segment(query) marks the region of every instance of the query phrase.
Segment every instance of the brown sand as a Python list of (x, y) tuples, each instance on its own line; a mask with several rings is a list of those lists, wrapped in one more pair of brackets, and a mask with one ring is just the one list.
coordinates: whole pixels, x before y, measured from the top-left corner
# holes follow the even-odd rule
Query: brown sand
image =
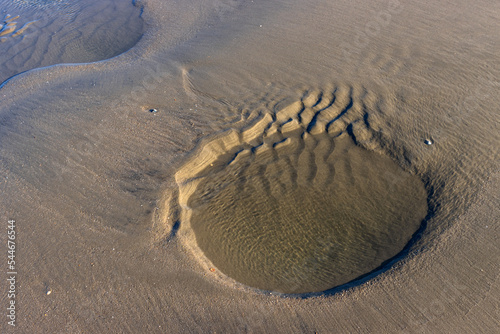
[[(500, 327), (499, 236), (499, 134), (498, 127), (500, 42), (498, 37), (500, 5), (497, 1), (414, 2), (404, 1), (324, 1), (194, 1), (173, 2), (144, 0), (145, 35), (132, 50), (111, 60), (83, 65), (61, 65), (26, 72), (8, 81), (0, 90), (0, 220), (17, 220), (17, 325), (14, 330), (5, 319), (0, 322), (0, 332), (39, 333), (101, 333), (105, 332), (162, 333), (262, 333), (413, 332), (494, 333)], [(406, 257), (375, 277), (337, 293), (307, 298), (294, 298), (265, 294), (222, 280), (220, 272), (213, 272), (171, 234), (173, 213), (168, 210), (176, 173), (202, 139), (231, 128), (243, 128), (254, 120), (255, 110), (278, 111), (309, 92), (342, 86), (351, 87), (357, 109), (368, 112), (368, 124), (359, 130), (352, 119), (344, 119), (361, 145), (392, 158), (398, 165), (424, 180), (431, 214), (420, 240), (409, 249)], [(0, 303), (7, 306), (7, 284), (1, 284)], [(3, 232), (0, 240), (5, 246), (7, 235)]]

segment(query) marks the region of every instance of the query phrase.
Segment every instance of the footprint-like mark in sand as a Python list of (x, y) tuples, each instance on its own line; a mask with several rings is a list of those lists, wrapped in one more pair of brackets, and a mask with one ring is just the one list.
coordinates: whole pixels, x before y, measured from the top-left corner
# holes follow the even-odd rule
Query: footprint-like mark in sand
[(303, 293), (324, 291), (351, 281), (374, 270), (401, 251), (419, 228), (427, 213), (426, 192), (420, 178), (404, 171), (388, 157), (359, 146), (370, 147), (377, 145), (368, 123), (362, 101), (354, 95), (352, 86), (341, 86), (336, 88), (308, 92), (304, 97), (278, 111), (265, 113), (249, 127), (237, 130), (231, 129), (205, 141), (190, 159), (174, 175), (179, 189), (174, 205), (178, 206), (181, 238), (207, 266), (214, 266), (226, 275), (243, 284), (260, 289), (288, 293)]

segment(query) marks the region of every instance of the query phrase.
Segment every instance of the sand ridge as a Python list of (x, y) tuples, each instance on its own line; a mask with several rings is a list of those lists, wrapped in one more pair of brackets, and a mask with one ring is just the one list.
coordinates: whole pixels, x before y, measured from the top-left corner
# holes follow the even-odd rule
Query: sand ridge
[[(179, 186), (179, 204), (184, 207), (196, 186), (189, 185), (191, 181), (195, 183), (216, 163), (225, 165), (238, 158), (238, 154), (243, 153), (247, 150), (254, 150), (265, 142), (265, 147), (290, 144), (291, 139), (285, 138), (293, 134), (297, 137), (301, 137), (305, 134), (316, 135), (324, 134), (332, 137), (336, 137), (347, 131), (348, 127), (352, 128), (355, 123), (355, 131), (351, 133), (354, 141), (365, 145), (373, 150), (377, 147), (376, 141), (370, 140), (373, 136), (364, 119), (368, 119), (368, 114), (364, 114), (359, 105), (354, 106), (352, 100), (352, 87), (340, 87), (326, 92), (314, 91), (304, 97), (303, 101), (298, 101), (280, 110), (276, 114), (266, 113), (251, 126), (240, 131), (233, 129), (219, 135), (200, 147), (198, 152), (187, 162), (180, 169), (175, 176), (176, 181)], [(352, 108), (353, 110), (347, 116), (346, 113)]]
[(8, 37), (14, 38), (22, 35), (27, 28), (36, 21), (32, 21), (25, 23), (22, 27), (18, 28), (17, 23), (15, 20), (19, 18), (19, 16), (12, 17), (10, 14), (7, 14), (3, 20), (3, 22), (0, 26), (0, 42), (6, 42)]

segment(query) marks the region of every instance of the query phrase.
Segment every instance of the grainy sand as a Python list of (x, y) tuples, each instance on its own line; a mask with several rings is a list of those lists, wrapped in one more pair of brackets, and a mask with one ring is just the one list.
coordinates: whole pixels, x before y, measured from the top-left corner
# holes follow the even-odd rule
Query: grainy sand
[[(146, 0), (133, 6), (127, 1), (116, 1), (137, 18), (143, 7), (144, 35), (130, 50), (109, 60), (85, 64), (46, 66), (62, 62), (90, 62), (114, 56), (138, 40), (114, 45), (112, 53), (92, 51), (80, 41), (91, 36), (97, 25), (90, 14), (98, 7), (79, 5), (71, 14), (83, 19), (62, 26), (53, 15), (52, 26), (85, 35), (51, 42), (35, 22), (23, 32), (27, 38), (34, 33), (48, 48), (35, 51), (36, 62), (19, 52), (0, 58), (1, 78), (32, 69), (5, 82), (0, 89), (0, 219), (6, 226), (9, 219), (17, 221), (17, 326), (13, 329), (4, 318), (0, 323), (0, 332), (39, 333), (101, 333), (105, 332), (160, 333), (303, 333), (440, 333), (495, 333), (500, 326), (499, 235), (499, 170), (500, 42), (499, 29), (500, 3), (491, 0), (471, 2), (349, 1), (181, 1)], [(182, 186), (187, 164), (198, 159), (206, 144), (230, 131), (243, 133), (268, 115), (272, 115), (316, 92), (330, 92), (336, 87), (347, 87), (353, 106), (332, 124), (357, 145), (391, 160), (406, 172), (393, 174), (396, 185), (404, 174), (421, 179), (427, 193), (428, 215), (420, 235), (399, 260), (363, 280), (330, 293), (299, 298), (258, 292), (228, 279), (218, 270), (212, 271), (209, 264), (189, 242), (189, 224), (175, 224), (183, 198), (190, 190)], [(126, 28), (127, 16), (122, 16), (106, 37), (122, 43), (120, 24)], [(263, 135), (261, 130), (249, 132), (237, 145)], [(6, 307), (8, 286), (2, 282), (0, 303)], [(27, 14), (19, 17), (17, 29), (31, 20)], [(2, 233), (1, 244), (7, 245), (7, 233)], [(43, 0), (44, 6), (62, 4)], [(141, 35), (143, 26), (131, 30)], [(26, 13), (33, 7), (18, 7)], [(77, 58), (88, 51), (89, 58)]]

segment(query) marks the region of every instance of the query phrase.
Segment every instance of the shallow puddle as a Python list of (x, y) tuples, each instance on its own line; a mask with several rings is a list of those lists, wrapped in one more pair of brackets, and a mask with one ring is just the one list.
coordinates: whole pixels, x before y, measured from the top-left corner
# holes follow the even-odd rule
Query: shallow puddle
[(252, 126), (242, 131), (229, 130), (204, 143), (195, 156), (178, 171), (176, 178), (179, 184), (179, 202), (185, 213), (183, 219), (188, 220), (194, 233), (197, 245), (211, 262), (223, 273), (239, 282), (255, 288), (286, 293), (303, 293), (324, 291), (349, 282), (372, 271), (401, 252), (421, 225), (427, 213), (427, 194), (419, 177), (406, 172), (388, 157), (357, 146), (360, 138), (370, 138), (369, 128), (355, 125), (357, 140), (353, 138), (352, 125), (342, 122), (346, 115), (355, 113), (348, 89), (339, 89), (332, 95), (321, 92), (285, 107), (274, 115), (266, 114)]

